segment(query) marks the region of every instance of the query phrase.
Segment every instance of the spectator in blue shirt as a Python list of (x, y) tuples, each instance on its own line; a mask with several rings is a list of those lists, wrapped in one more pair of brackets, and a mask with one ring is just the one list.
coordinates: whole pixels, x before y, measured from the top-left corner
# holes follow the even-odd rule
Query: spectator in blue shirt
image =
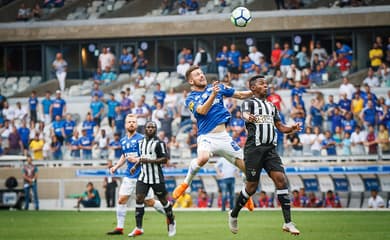
[(30, 113), (30, 120), (36, 122), (37, 122), (37, 107), (39, 103), (38, 99), (36, 95), (36, 91), (32, 91), (31, 94), (31, 95), (28, 101), (29, 105)]
[(353, 58), (353, 52), (350, 46), (349, 46), (345, 44), (343, 44), (339, 41), (337, 41), (336, 44), (337, 49), (336, 52), (338, 55), (341, 54), (345, 55), (349, 62), (351, 63)]
[(60, 116), (61, 118), (65, 115), (66, 111), (66, 102), (65, 100), (61, 98), (61, 92), (62, 91), (58, 90), (56, 92), (56, 97), (53, 101), (51, 105), (50, 112), (51, 118), (53, 122), (57, 116)]
[(326, 116), (326, 119), (325, 130), (330, 130), (332, 127), (332, 118), (334, 114), (334, 109), (339, 106), (334, 101), (334, 96), (332, 95), (328, 95), (328, 102), (324, 105), (323, 110)]
[(161, 91), (161, 87), (160, 83), (157, 83), (156, 86), (156, 91), (154, 91), (154, 96), (163, 107), (165, 99), (166, 95), (166, 92), (162, 90)]
[(377, 112), (374, 106), (373, 101), (369, 100), (368, 100), (366, 108), (365, 107), (361, 113), (361, 119), (363, 119), (364, 125), (366, 128), (371, 125), (375, 126), (377, 122)]
[(62, 148), (61, 150), (62, 145), (60, 141), (59, 141), (57, 136), (55, 135), (53, 135), (52, 138), (51, 146), (52, 158), (55, 160), (62, 160)]
[(133, 67), (134, 59), (132, 54), (128, 52), (127, 48), (123, 48), (122, 50), (122, 54), (121, 54), (119, 63), (120, 67), (120, 72), (122, 73), (126, 73), (131, 74), (133, 69)]
[(43, 118), (45, 123), (47, 124), (51, 122), (50, 111), (52, 103), (53, 102), (51, 98), (51, 92), (46, 90), (45, 97), (41, 102), (43, 113)]
[(66, 118), (63, 124), (64, 129), (65, 139), (66, 144), (70, 143), (74, 131), (76, 126), (76, 122), (72, 119), (72, 115), (68, 113), (66, 116)]
[(99, 84), (95, 83), (94, 82), (93, 89), (91, 92), (91, 97), (92, 97), (96, 95), (97, 95), (99, 99), (102, 99), (104, 96), (104, 92), (99, 88)]
[(255, 70), (255, 66), (256, 66), (254, 62), (248, 57), (250, 56), (245, 56), (242, 62), (243, 73), (249, 74), (253, 74)]
[(92, 149), (94, 141), (93, 142), (93, 137), (92, 135), (88, 135), (87, 130), (88, 129), (83, 128), (82, 131), (82, 135), (79, 140), (79, 144), (80, 148), (82, 151), (82, 159), (87, 160), (91, 160), (92, 158)]
[(197, 0), (192, 0), (189, 2), (187, 2), (188, 8), (188, 13), (191, 14), (197, 14), (199, 10), (199, 4)]
[(113, 82), (117, 79), (117, 76), (115, 72), (113, 71), (112, 70), (110, 66), (106, 66), (103, 72), (101, 77), (101, 81), (104, 85), (108, 85)]
[(94, 135), (94, 129), (96, 125), (95, 121), (94, 121), (91, 113), (89, 112), (88, 111), (86, 118), (83, 122), (82, 124), (82, 128), (86, 131), (86, 134), (93, 137)]
[(66, 134), (65, 136), (64, 127), (64, 122), (61, 117), (60, 115), (56, 115), (56, 117), (54, 121), (52, 123), (51, 134), (52, 136), (55, 135), (60, 143), (62, 145), (64, 141)]
[[(347, 98), (347, 94), (346, 93), (342, 93), (341, 95), (341, 99), (339, 100), (338, 105), (343, 113), (351, 112), (351, 105), (352, 101), (351, 100)], [(344, 113), (343, 115), (345, 115)]]
[(293, 60), (294, 54), (294, 52), (291, 48), (290, 50), (290, 46), (288, 43), (284, 43), (284, 48), (281, 54), (281, 65), (280, 69), (283, 74), (287, 74), (287, 73), (289, 70)]
[(92, 100), (90, 104), (90, 108), (92, 115), (93, 119), (98, 127), (100, 127), (100, 125), (102, 117), (104, 110), (104, 105), (102, 101), (100, 100), (99, 99), (98, 95), (94, 95)]
[(122, 99), (121, 100), (120, 104), (121, 114), (124, 116), (126, 116), (129, 112), (130, 114), (132, 102), (128, 97), (127, 99), (125, 91), (121, 91), (120, 94)]
[(228, 47), (225, 45), (222, 46), (222, 51), (218, 52), (217, 57), (216, 55), (216, 60), (218, 68), (218, 78), (221, 82), (227, 74), (228, 68)]
[(136, 62), (135, 68), (136, 68), (138, 74), (144, 76), (145, 76), (146, 69), (148, 65), (148, 60), (146, 59), (143, 51), (139, 49), (138, 52), (135, 62)]
[(25, 154), (27, 154), (27, 150), (29, 149), (30, 138), (30, 129), (28, 128), (26, 124), (26, 120), (22, 120), (22, 124), (20, 128), (18, 130), (19, 135), (23, 145), (24, 153)]
[(328, 129), (325, 133), (325, 138), (322, 142), (321, 144), (323, 149), (327, 149), (326, 150), (328, 156), (333, 156), (337, 155), (336, 152), (336, 143), (332, 136), (331, 132)]
[(336, 107), (333, 111), (333, 116), (331, 118), (332, 126), (330, 130), (332, 134), (335, 133), (335, 130), (337, 126), (340, 127), (342, 127), (342, 121), (344, 118), (340, 111), (339, 107)]
[(114, 126), (115, 114), (116, 116), (115, 109), (116, 107), (120, 106), (120, 103), (115, 99), (115, 95), (112, 93), (110, 93), (110, 99), (107, 100), (106, 103), (108, 107), (107, 114), (109, 126), (113, 128)]
[(119, 133), (119, 134), (121, 137), (124, 136), (124, 120), (125, 116), (123, 115), (121, 111), (121, 107), (119, 106), (118, 105), (115, 109), (115, 116), (114, 120), (115, 124), (115, 132)]
[(242, 60), (241, 53), (236, 49), (236, 45), (235, 44), (231, 44), (230, 46), (230, 50), (228, 53), (228, 70), (231, 74), (231, 79), (238, 79), (238, 76), (241, 70)]
[(80, 151), (80, 145), (79, 132), (75, 129), (73, 132), (73, 136), (71, 137), (69, 146), (71, 153), (70, 151), (70, 156), (71, 156), (73, 160), (79, 160), (81, 156)]
[(114, 151), (114, 156), (117, 160), (118, 159), (121, 157), (122, 153), (122, 149), (120, 141), (120, 135), (117, 131), (115, 134), (114, 132), (114, 138), (109, 144), (110, 148)]
[(311, 126), (314, 127), (318, 127), (322, 128), (323, 120), (323, 113), (319, 107), (315, 99), (312, 99), (311, 102), (310, 110), (311, 122)]
[(345, 119), (342, 120), (342, 129), (344, 133), (349, 133), (350, 136), (355, 130), (355, 126), (356, 128), (357, 124), (356, 120), (353, 119), (353, 115), (352, 112), (347, 112), (345, 115)]

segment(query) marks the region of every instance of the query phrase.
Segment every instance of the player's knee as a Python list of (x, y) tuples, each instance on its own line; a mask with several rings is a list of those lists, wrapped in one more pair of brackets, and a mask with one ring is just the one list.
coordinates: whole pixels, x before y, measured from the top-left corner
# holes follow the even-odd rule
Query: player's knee
[(247, 183), (245, 188), (247, 192), (250, 196), (254, 194), (256, 192), (257, 188), (257, 186), (258, 184), (254, 182), (252, 183), (253, 182), (249, 182)]
[(145, 205), (149, 207), (153, 207), (155, 202), (155, 200), (153, 199), (149, 199), (144, 201)]

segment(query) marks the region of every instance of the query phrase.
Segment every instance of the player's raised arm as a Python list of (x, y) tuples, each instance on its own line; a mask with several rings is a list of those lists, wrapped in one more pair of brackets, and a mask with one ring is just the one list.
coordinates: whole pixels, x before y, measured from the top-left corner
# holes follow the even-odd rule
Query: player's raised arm
[(125, 163), (126, 159), (124, 155), (125, 154), (122, 154), (119, 160), (115, 165), (116, 166), (111, 167), (110, 169), (110, 173), (112, 173), (112, 174), (118, 169)]
[(221, 90), (219, 85), (218, 82), (214, 82), (213, 85), (213, 90), (209, 97), (204, 103), (205, 104), (199, 105), (197, 106), (196, 111), (197, 113), (202, 115), (206, 115), (211, 108), (214, 101), (219, 91)]

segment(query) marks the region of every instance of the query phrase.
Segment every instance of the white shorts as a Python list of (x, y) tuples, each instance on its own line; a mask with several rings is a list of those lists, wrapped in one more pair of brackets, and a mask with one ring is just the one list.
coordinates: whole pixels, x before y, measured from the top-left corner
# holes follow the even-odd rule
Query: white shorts
[(213, 154), (216, 154), (224, 158), (233, 164), (235, 164), (236, 159), (243, 159), (243, 151), (238, 145), (231, 137), (226, 131), (216, 133), (209, 133), (204, 135), (200, 135), (197, 139), (197, 143), (198, 145), (197, 149), (198, 153), (203, 151), (207, 151)]
[[(134, 196), (135, 198), (136, 192), (136, 185), (137, 179), (133, 178), (124, 177), (122, 180), (122, 182), (119, 191), (119, 196)], [(155, 199), (154, 198), (154, 193), (152, 188), (150, 188), (147, 195), (145, 196), (145, 200)]]

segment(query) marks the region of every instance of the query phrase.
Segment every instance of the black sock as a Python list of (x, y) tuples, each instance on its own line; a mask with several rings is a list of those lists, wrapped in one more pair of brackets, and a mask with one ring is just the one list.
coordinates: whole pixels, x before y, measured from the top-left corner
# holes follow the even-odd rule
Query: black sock
[(137, 228), (141, 229), (143, 224), (144, 209), (144, 205), (143, 203), (141, 204), (136, 204), (135, 213), (136, 224)]
[(287, 223), (291, 222), (291, 213), (290, 208), (291, 210), (290, 199), (288, 193), (288, 189), (282, 189), (276, 191), (278, 199), (281, 205), (283, 215), (285, 223)]
[(245, 189), (241, 191), (236, 201), (235, 206), (231, 213), (231, 216), (236, 218), (238, 215), (241, 209), (244, 207), (250, 196)]
[(168, 220), (170, 224), (173, 224), (174, 221), (174, 217), (172, 209), (172, 206), (169, 201), (164, 207), (165, 212)]

